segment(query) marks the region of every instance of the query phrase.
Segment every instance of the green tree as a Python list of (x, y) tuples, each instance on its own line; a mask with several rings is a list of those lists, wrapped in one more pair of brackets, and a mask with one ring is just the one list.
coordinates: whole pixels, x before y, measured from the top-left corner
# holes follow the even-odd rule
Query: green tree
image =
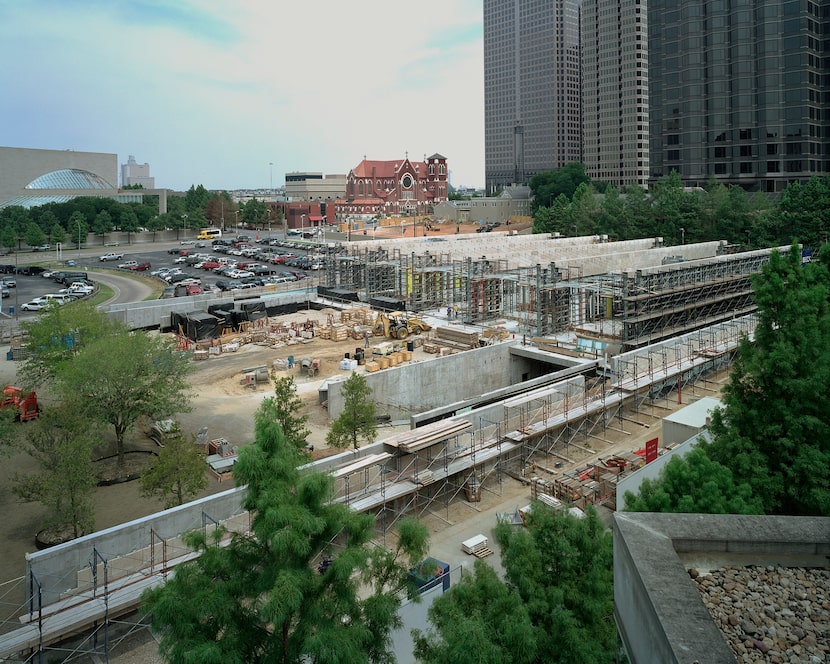
[(565, 233), (567, 224), (570, 203), (568, 199), (564, 194), (560, 194), (553, 201), (549, 207), (538, 207), (533, 214), (533, 233)]
[(103, 243), (104, 245), (105, 235), (113, 231), (113, 224), (111, 215), (106, 210), (102, 210), (95, 216), (92, 227), (94, 233), (101, 236), (102, 245)]
[(426, 528), (407, 519), (400, 527), (397, 548), (386, 552), (370, 546), (375, 518), (330, 501), (332, 476), (298, 468), (306, 460), (296, 446), (286, 441), (279, 424), (264, 409), (257, 412), (255, 442), (243, 448), (233, 472), (238, 485), (246, 485), (244, 507), (252, 514), (251, 533), (235, 534), (226, 546), (212, 546), (200, 532), (190, 534), (186, 540), (202, 552), (196, 560), (180, 565), (164, 587), (145, 591), (143, 608), (150, 613), (152, 625), (161, 634), (160, 651), (169, 662), (198, 661), (207, 664), (223, 662), (258, 663), (338, 662), (342, 664), (395, 661), (390, 649), (390, 631), (401, 624), (397, 616), (401, 590), (407, 586), (407, 570), (424, 556), (427, 544)]
[(749, 484), (736, 485), (729, 469), (711, 459), (702, 448), (696, 446), (683, 457), (675, 456), (668, 462), (656, 480), (644, 479), (637, 495), (630, 492), (625, 493), (626, 511), (643, 512), (698, 513), (715, 514), (761, 514), (763, 508), (760, 499), (753, 497)]
[(268, 208), (265, 202), (253, 198), (242, 206), (242, 222), (247, 227), (259, 228), (268, 218)]
[(96, 430), (79, 412), (71, 401), (57, 408), (51, 408), (43, 413), (29, 433), (29, 441), (25, 451), (40, 464), (40, 472), (26, 475), (17, 473), (12, 477), (14, 493), (24, 502), (39, 502), (50, 510), (45, 527), (70, 527), (75, 538), (90, 532), (94, 525), (94, 503), (93, 499), (96, 483), (91, 455), (93, 446), (97, 444)]
[(41, 227), (32, 221), (27, 227), (25, 237), (26, 244), (32, 247), (43, 245), (45, 243), (46, 237)]
[(329, 446), (339, 448), (345, 448), (351, 445), (355, 450), (359, 449), (360, 440), (370, 444), (375, 440), (377, 433), (377, 426), (375, 414), (375, 404), (372, 398), (372, 393), (364, 376), (354, 372), (342, 385), (342, 393), (344, 404), (341, 414), (335, 419), (327, 436), (326, 441)]
[(80, 211), (74, 211), (69, 218), (67, 226), (67, 233), (72, 242), (76, 242), (79, 250), (88, 233), (88, 225), (86, 216)]
[(814, 247), (827, 242), (830, 231), (830, 178), (813, 176), (809, 181), (803, 183), (797, 182), (790, 183), (783, 192), (778, 207), (778, 220), (776, 238), (776, 243), (785, 244), (795, 241)]
[(473, 574), (463, 576), (460, 582), (434, 601), (428, 613), (432, 629), (426, 632), (413, 630), (416, 659), (424, 664), (465, 664), (471, 661), (471, 653), (475, 653), (474, 661), (480, 664), (531, 664), (538, 661), (536, 635), (526, 606), (515, 589), (501, 582), (492, 567), (476, 559)]
[(769, 262), (753, 281), (758, 320), (753, 340), (742, 340), (727, 384), (722, 391), (723, 408), (714, 411), (711, 428), (714, 440), (703, 446), (711, 458), (730, 469), (737, 483), (751, 485), (753, 494), (763, 500), (763, 513), (795, 515), (830, 515), (830, 410), (827, 405), (830, 394), (830, 274), (827, 267), (828, 247), (823, 248), (818, 261), (802, 266), (799, 246), (793, 245), (787, 254), (772, 253)]
[(66, 233), (63, 227), (58, 223), (57, 223), (51, 227), (49, 234), (49, 240), (51, 244), (56, 245), (65, 243), (66, 239)]
[(128, 330), (117, 321), (87, 302), (77, 302), (69, 306), (55, 306), (44, 309), (38, 318), (21, 322), (22, 327), (25, 331), (26, 356), (20, 368), (20, 373), (26, 384), (38, 387), (55, 379), (83, 347), (102, 337), (117, 333), (126, 334)]
[(276, 373), (272, 372), (271, 377), (275, 386), (275, 396), (264, 399), (262, 407), (264, 414), (274, 419), (280, 427), (286, 438), (287, 442), (299, 448), (304, 448), (310, 432), (306, 426), (308, 415), (304, 413), (305, 405), (298, 395), (296, 384), (292, 376), (286, 376), (278, 377)]
[(502, 560), (508, 583), (515, 588), (526, 606), (536, 634), (539, 662), (571, 664), (598, 664), (615, 661), (616, 632), (613, 619), (613, 582), (611, 534), (603, 526), (595, 510), (589, 506), (584, 519), (575, 518), (566, 511), (552, 509), (534, 501), (526, 530), (517, 530), (505, 523), (496, 527), (496, 536), (502, 548)]
[(530, 179), (529, 186), (533, 194), (532, 210), (541, 207), (549, 207), (556, 198), (561, 194), (570, 200), (579, 185), (590, 181), (584, 170), (584, 165), (578, 162), (572, 162), (559, 169), (538, 173)]
[(57, 391), (66, 398), (75, 395), (84, 395), (77, 407), (91, 420), (111, 425), (114, 431), (119, 464), (123, 464), (125, 436), (139, 418), (146, 417), (154, 420), (190, 409), (187, 376), (191, 367), (186, 355), (175, 350), (169, 340), (139, 332), (117, 332), (85, 343), (75, 355), (71, 363), (60, 363), (56, 384)]
[(121, 212), (120, 219), (120, 231), (128, 233), (128, 245), (130, 242), (131, 234), (138, 232), (139, 227), (139, 223), (137, 215), (132, 209), (127, 208)]
[(204, 455), (196, 445), (192, 436), (188, 439), (177, 425), (164, 436), (164, 445), (148, 469), (143, 472), (140, 479), (142, 496), (160, 499), (166, 509), (180, 505), (194, 497), (207, 486), (206, 467)]

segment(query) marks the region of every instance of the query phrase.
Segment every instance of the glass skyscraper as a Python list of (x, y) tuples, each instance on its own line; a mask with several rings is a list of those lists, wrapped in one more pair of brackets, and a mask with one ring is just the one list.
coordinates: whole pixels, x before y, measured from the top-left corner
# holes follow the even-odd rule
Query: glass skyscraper
[(485, 105), (485, 176), (488, 193), (503, 185), (527, 183), (535, 173), (562, 167), (569, 162), (582, 161), (580, 46), (580, 0), (483, 0)]
[(652, 178), (659, 178), (676, 169), (687, 186), (703, 185), (712, 178), (724, 184), (738, 185), (750, 191), (781, 192), (788, 182), (830, 172), (830, 108), (826, 43), (830, 0), (648, 0), (649, 45), (650, 161)]

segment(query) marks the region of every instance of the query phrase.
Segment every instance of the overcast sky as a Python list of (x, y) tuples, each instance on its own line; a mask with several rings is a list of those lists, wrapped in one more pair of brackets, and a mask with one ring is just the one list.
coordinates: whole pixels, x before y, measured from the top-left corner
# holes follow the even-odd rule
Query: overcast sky
[(157, 186), (183, 190), (196, 183), (211, 189), (280, 186), (287, 171), (346, 173), (365, 157), (378, 160), (419, 159), (437, 152), (447, 157), (453, 186), (484, 186), (482, 12), (480, 0), (421, 0), (416, 3), (373, 0), (0, 0), (0, 142), (1, 146), (117, 153), (120, 165), (132, 154), (140, 164), (148, 162)]

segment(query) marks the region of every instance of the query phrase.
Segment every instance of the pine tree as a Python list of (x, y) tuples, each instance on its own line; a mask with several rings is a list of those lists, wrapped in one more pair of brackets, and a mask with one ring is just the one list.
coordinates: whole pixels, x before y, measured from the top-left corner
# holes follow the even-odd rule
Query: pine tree
[(327, 437), (327, 444), (332, 447), (345, 448), (351, 445), (355, 450), (359, 449), (360, 440), (370, 444), (376, 439), (377, 429), (375, 414), (375, 404), (371, 397), (372, 393), (364, 376), (357, 373), (353, 373), (343, 384), (342, 391), (344, 402), (343, 410), (333, 423)]

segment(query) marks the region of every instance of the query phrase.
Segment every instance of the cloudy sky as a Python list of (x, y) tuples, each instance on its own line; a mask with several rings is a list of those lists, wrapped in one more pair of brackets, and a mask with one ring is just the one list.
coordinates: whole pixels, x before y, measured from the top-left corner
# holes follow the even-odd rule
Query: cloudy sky
[(415, 4), (386, 0), (63, 0), (0, 0), (0, 146), (117, 153), (119, 165), (133, 154), (139, 163), (148, 163), (158, 186), (182, 190), (199, 183), (210, 189), (281, 186), (287, 171), (347, 172), (362, 159), (422, 158), (438, 152), (447, 157), (453, 185), (484, 186), (482, 12), (480, 0), (421, 0)]

